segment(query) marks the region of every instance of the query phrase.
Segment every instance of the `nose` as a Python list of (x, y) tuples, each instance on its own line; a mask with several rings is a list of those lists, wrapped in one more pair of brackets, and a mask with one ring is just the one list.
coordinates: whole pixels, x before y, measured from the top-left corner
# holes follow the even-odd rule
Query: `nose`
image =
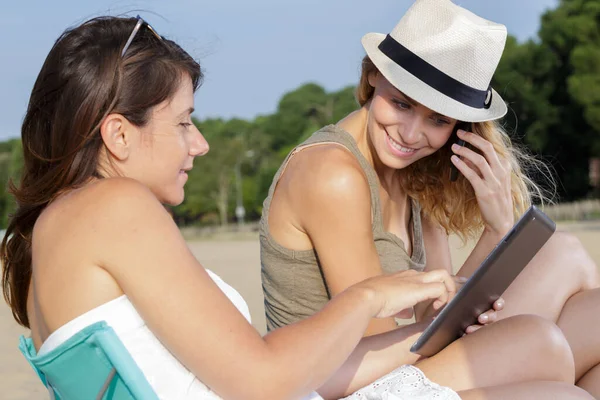
[(420, 117), (416, 116), (407, 121), (402, 126), (404, 129), (399, 132), (399, 135), (406, 145), (410, 145), (414, 144), (418, 142), (420, 138), (422, 129), (422, 122)]
[(192, 141), (190, 145), (189, 154), (194, 157), (198, 156), (202, 156), (208, 153), (210, 147), (208, 143), (200, 131), (194, 126), (196, 133), (193, 137)]

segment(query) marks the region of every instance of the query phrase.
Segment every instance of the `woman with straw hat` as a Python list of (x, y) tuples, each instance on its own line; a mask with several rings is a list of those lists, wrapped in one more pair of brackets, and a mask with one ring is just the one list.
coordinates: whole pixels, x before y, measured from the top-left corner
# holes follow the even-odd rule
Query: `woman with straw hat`
[[(457, 275), (468, 278), (536, 197), (544, 201), (544, 193), (523, 172), (544, 167), (513, 145), (497, 120), (507, 113), (507, 105), (490, 84), (503, 51), (507, 33), (504, 26), (482, 18), (448, 0), (416, 0), (389, 34), (369, 33), (361, 40), (366, 52), (356, 96), (361, 107), (337, 123), (320, 129), (290, 153), (276, 175), (264, 205), (260, 230), (262, 275), (267, 321), (269, 330), (307, 318), (348, 286), (369, 277), (409, 269), (420, 271), (443, 269), (452, 272), (447, 233), (480, 238)], [(600, 397), (600, 345), (600, 320), (593, 315), (600, 303), (600, 280), (597, 268), (574, 237), (557, 232), (492, 309), (479, 316), (480, 325), (468, 327), (465, 333), (472, 333), (483, 325), (518, 314), (535, 314), (559, 325), (575, 354), (575, 378), (581, 386)], [(394, 318), (371, 322), (367, 334), (386, 332), (397, 328)], [(417, 323), (423, 323), (434, 311), (425, 302), (414, 309)], [(402, 357), (409, 362), (417, 362), (407, 349)], [(451, 180), (453, 167), (459, 172), (456, 181)], [(456, 145), (458, 138), (467, 143), (468, 147)]]

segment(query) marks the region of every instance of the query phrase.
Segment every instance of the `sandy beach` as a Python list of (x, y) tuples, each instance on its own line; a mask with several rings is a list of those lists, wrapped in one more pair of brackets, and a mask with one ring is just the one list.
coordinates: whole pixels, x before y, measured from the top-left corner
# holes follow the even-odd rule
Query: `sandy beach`
[[(259, 246), (258, 238), (253, 239), (221, 241), (217, 240), (205, 241), (190, 241), (189, 245), (195, 255), (204, 266), (220, 275), (223, 279), (239, 291), (249, 304), (254, 326), (263, 334), (265, 330), (265, 321), (263, 311), (263, 302), (260, 278)], [(19, 327), (13, 319), (10, 309), (3, 301), (0, 307), (0, 390), (2, 398), (12, 400), (29, 400), (48, 399), (47, 393), (37, 377), (20, 353), (17, 346), (19, 335), (29, 333), (26, 329)], [(582, 242), (596, 263), (600, 265), (600, 221), (582, 223), (560, 224), (559, 228), (573, 232)], [(460, 265), (465, 259), (473, 245), (471, 242), (463, 247), (458, 239), (451, 238), (453, 265)]]

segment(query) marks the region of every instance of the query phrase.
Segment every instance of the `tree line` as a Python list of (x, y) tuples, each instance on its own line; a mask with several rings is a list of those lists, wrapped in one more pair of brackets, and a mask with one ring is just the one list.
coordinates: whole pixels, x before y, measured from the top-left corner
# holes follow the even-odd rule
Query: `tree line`
[[(561, 202), (600, 196), (600, 189), (590, 182), (590, 166), (593, 160), (600, 160), (600, 0), (561, 0), (558, 7), (542, 14), (538, 38), (520, 42), (510, 35), (492, 85), (509, 104), (509, 112), (503, 122), (513, 141), (526, 147), (550, 166), (558, 183), (557, 197)], [(336, 122), (358, 107), (354, 97), (354, 85), (330, 93), (316, 83), (307, 83), (282, 96), (274, 113), (258, 116), (252, 120), (212, 118), (194, 121), (211, 145), (209, 154), (196, 160), (194, 169), (190, 172), (184, 203), (170, 210), (179, 225), (200, 225), (227, 224), (242, 216), (246, 221), (259, 219), (274, 174), (290, 150), (322, 126)], [(22, 146), (18, 138), (0, 144), (0, 182), (7, 182), (9, 178), (18, 179), (23, 163)], [(8, 216), (15, 207), (14, 201), (4, 190), (0, 190), (0, 228), (6, 226)]]

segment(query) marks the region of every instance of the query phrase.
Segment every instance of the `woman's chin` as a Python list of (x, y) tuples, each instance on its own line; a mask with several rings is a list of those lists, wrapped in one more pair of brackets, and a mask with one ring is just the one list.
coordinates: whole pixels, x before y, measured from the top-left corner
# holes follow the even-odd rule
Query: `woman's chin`
[(406, 159), (395, 157), (393, 154), (386, 153), (381, 157), (379, 157), (381, 162), (385, 167), (396, 170), (405, 168), (410, 165), (415, 161), (411, 159)]
[(172, 206), (177, 206), (183, 203), (185, 197), (183, 196), (185, 195), (181, 195), (181, 196), (169, 202), (169, 205)]
[(162, 203), (166, 205), (173, 206), (177, 206), (184, 202), (185, 194), (183, 188), (182, 188), (179, 194), (174, 192), (170, 193), (163, 197), (163, 199)]

